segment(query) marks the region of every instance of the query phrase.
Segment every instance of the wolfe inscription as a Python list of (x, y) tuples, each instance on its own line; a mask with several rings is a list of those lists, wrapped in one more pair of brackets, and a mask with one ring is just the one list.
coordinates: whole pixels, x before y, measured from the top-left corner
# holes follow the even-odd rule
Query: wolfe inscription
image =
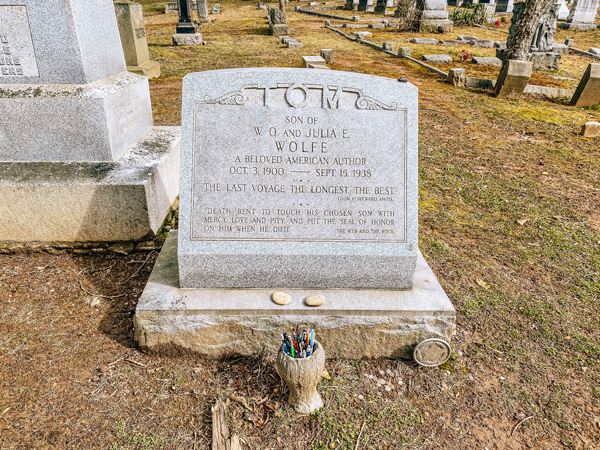
[(14, 77), (39, 76), (38, 71), (26, 8), (25, 6), (4, 6), (0, 5), (0, 80), (4, 77)]
[(406, 110), (364, 95), (361, 89), (340, 85), (275, 83), (271, 85), (247, 85), (214, 98), (208, 96), (194, 104), (193, 169), (190, 240), (252, 240), (406, 242)]

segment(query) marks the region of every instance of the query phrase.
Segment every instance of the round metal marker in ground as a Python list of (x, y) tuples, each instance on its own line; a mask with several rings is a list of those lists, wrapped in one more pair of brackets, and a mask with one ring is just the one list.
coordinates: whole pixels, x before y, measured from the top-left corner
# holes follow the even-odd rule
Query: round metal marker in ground
[(446, 362), (449, 358), (451, 354), (451, 346), (445, 341), (438, 338), (430, 338), (432, 339), (427, 339), (421, 342), (414, 348), (413, 355), (413, 359), (419, 364), (426, 367), (436, 367)]

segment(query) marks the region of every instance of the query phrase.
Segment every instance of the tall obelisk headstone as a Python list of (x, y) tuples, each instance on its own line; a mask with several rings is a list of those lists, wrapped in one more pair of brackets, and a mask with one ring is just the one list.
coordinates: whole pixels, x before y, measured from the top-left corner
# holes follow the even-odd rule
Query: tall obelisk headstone
[(0, 68), (0, 209), (0, 241), (113, 241), (142, 239), (157, 231), (178, 191), (177, 171), (172, 165), (178, 158), (178, 130), (153, 128), (148, 79), (126, 71), (112, 0), (49, 0), (42, 2), (34, 0), (0, 0), (0, 48), (4, 54)]

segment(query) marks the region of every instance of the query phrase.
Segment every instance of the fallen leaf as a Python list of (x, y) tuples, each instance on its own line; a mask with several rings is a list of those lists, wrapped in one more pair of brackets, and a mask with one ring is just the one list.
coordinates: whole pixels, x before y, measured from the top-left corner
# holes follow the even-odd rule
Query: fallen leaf
[(480, 286), (486, 289), (490, 289), (490, 285), (485, 282), (486, 281), (480, 280), (476, 280), (476, 283)]
[(528, 219), (519, 219), (521, 220), (517, 220), (517, 223), (522, 226), (525, 225), (526, 222), (528, 222)]

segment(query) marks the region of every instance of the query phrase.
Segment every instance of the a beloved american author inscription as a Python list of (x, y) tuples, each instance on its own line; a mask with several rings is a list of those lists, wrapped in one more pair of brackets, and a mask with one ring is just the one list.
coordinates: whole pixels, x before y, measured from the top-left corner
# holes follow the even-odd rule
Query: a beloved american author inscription
[(364, 95), (360, 89), (351, 86), (319, 84), (280, 84), (275, 82), (269, 85), (244, 85), (213, 97), (208, 96), (194, 104), (194, 123), (190, 240), (253, 240), (406, 242), (406, 109)]
[(31, 35), (27, 11), (25, 6), (8, 6), (0, 5), (0, 84), (3, 77), (34, 77), (39, 76), (35, 53)]

